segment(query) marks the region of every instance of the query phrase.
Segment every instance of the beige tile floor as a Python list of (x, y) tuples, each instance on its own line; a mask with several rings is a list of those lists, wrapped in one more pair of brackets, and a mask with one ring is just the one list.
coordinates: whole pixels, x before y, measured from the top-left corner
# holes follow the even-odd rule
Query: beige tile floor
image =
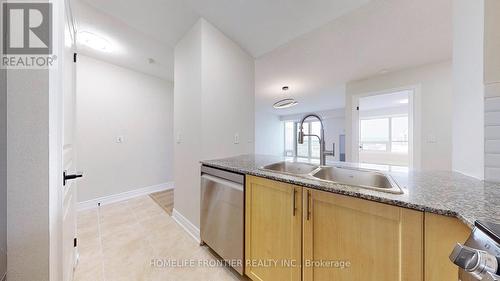
[(148, 196), (143, 196), (131, 200), (108, 205), (78, 213), (79, 262), (75, 271), (75, 281), (170, 281), (205, 280), (210, 281), (241, 280), (231, 269), (224, 267), (195, 266), (175, 267), (162, 266), (156, 267), (151, 265), (152, 260), (157, 259), (175, 261), (192, 260), (197, 263), (201, 261), (209, 261), (213, 262), (217, 259), (206, 247), (202, 247), (190, 236), (161, 208)]

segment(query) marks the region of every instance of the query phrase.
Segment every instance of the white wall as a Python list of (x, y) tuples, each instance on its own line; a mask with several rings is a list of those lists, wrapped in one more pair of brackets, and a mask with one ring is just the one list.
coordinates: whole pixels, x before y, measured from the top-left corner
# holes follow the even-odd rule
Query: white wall
[(202, 136), (201, 127), (201, 80), (201, 39), (202, 25), (200, 21), (190, 29), (190, 31), (179, 41), (175, 48), (174, 81), (174, 133), (176, 141), (174, 148), (174, 181), (176, 188), (174, 195), (174, 208), (194, 224), (199, 226), (199, 212), (200, 166), (199, 162), (202, 153), (201, 140)]
[(60, 239), (62, 232), (60, 221), (62, 217), (60, 213), (62, 192), (62, 167), (61, 169), (62, 148), (60, 144), (62, 137), (62, 110), (61, 103), (63, 80), (63, 66), (66, 59), (64, 52), (64, 21), (66, 17), (66, 2), (58, 1), (53, 3), (53, 44), (58, 66), (49, 70), (7, 70), (7, 83), (1, 84), (2, 95), (7, 97), (7, 136), (6, 157), (8, 165), (6, 181), (7, 181), (7, 269), (9, 281), (35, 280), (40, 281), (61, 280)]
[[(179, 42), (175, 47), (174, 130), (176, 141), (174, 152), (174, 175), (176, 189), (174, 203), (174, 209), (192, 223), (195, 227), (199, 227), (200, 215), (200, 160), (205, 159), (225, 157), (254, 152), (254, 59), (204, 19), (200, 19)], [(234, 140), (235, 134), (239, 134), (239, 140), (236, 144)]]
[(7, 72), (3, 68), (0, 72), (0, 96), (0, 280), (3, 277), (7, 270), (7, 153), (7, 115), (7, 98), (6, 94)]
[(485, 0), (485, 44), (484, 54), (485, 74), (485, 139), (485, 179), (490, 181), (500, 182), (500, 103), (500, 13), (500, 1), (494, 0)]
[(416, 119), (415, 122), (420, 124), (420, 152), (419, 156), (422, 169), (451, 170), (452, 120), (452, 69), (451, 62), (443, 62), (439, 63), (412, 68), (377, 76), (362, 80), (347, 83), (346, 104), (346, 151), (347, 161), (352, 161), (352, 142), (351, 138), (352, 118), (352, 96), (357, 95), (385, 91), (410, 86), (418, 86), (418, 90), (417, 95), (420, 95), (420, 100), (415, 103), (420, 103), (421, 113)]
[(284, 123), (280, 119), (279, 115), (272, 114), (265, 111), (255, 111), (255, 154), (272, 155), (277, 155), (282, 156), (284, 151)]
[[(173, 83), (161, 79), (88, 57), (80, 55), (77, 67), (77, 126), (76, 139), (77, 167), (84, 173), (84, 177), (78, 182), (78, 201), (83, 202), (89, 200), (173, 181)], [(118, 136), (124, 137), (122, 143), (115, 142)]]
[[(203, 136), (202, 149), (202, 158), (207, 159), (237, 155), (254, 151), (254, 98), (255, 94), (254, 59), (239, 46), (206, 21), (202, 19), (202, 70), (202, 96), (202, 132)], [(239, 135), (239, 144), (234, 143), (235, 134)]]
[(9, 70), (7, 78), (7, 161), (8, 165), (7, 176), (7, 207), (8, 279), (15, 281), (32, 280), (49, 281), (49, 170), (49, 70), (31, 70), (13, 71)]
[(453, 110), (453, 169), (460, 172), (480, 179), (484, 177), (484, 78), (483, 50), (484, 46), (484, 0), (471, 1), (467, 0), (455, 0), (453, 4), (453, 98), (452, 102)]
[[(332, 158), (331, 156), (327, 156), (327, 160), (332, 160), (339, 161), (340, 153), (339, 149), (340, 147), (340, 135), (345, 133), (345, 109), (335, 109), (331, 110), (314, 112), (317, 114), (323, 119), (323, 122), (325, 134), (325, 140), (326, 150), (332, 150), (332, 144), (335, 143), (335, 156)], [(300, 121), (307, 114), (293, 114), (291, 115), (286, 115), (280, 116), (280, 120), (285, 121)], [(317, 119), (309, 118), (308, 121), (314, 121)], [(284, 136), (282, 136), (282, 144), (284, 141)], [(280, 154), (283, 155), (283, 147)]]
[(498, 83), (500, 83), (500, 51), (499, 53), (500, 45), (500, 1), (494, 0), (485, 0), (484, 29), (484, 63), (485, 67), (484, 80), (487, 85), (495, 85), (498, 89)]

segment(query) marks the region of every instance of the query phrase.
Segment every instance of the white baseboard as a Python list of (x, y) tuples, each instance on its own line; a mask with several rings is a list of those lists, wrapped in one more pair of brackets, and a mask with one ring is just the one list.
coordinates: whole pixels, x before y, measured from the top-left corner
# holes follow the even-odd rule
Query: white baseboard
[(172, 218), (182, 227), (199, 243), (201, 242), (200, 235), (200, 229), (193, 224), (185, 217), (179, 212), (174, 208), (172, 214)]
[(172, 189), (174, 188), (174, 183), (172, 182), (165, 183), (133, 190), (127, 192), (111, 195), (90, 200), (77, 203), (77, 210), (80, 211), (86, 210), (98, 207), (99, 203), (101, 206), (122, 201), (130, 199), (136, 197), (156, 192)]

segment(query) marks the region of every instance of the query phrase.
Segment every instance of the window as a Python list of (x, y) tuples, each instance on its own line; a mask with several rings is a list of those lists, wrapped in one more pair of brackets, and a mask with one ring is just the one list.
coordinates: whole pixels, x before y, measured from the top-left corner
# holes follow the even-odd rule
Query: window
[(408, 116), (399, 116), (395, 117), (388, 117), (368, 119), (360, 119), (360, 150), (365, 151), (377, 151), (399, 153), (408, 153), (408, 142), (409, 144), (408, 133), (409, 129)]
[[(320, 158), (320, 143), (318, 138), (316, 137), (311, 137), (310, 158)], [(310, 123), (310, 129), (311, 127), (310, 133), (314, 135), (320, 136), (321, 132), (321, 125), (319, 121), (315, 121)]]
[(293, 157), (295, 154), (295, 140), (294, 136), (295, 132), (294, 127), (294, 122), (285, 122), (285, 149), (284, 155), (288, 157)]
[[(300, 130), (300, 123), (293, 121), (286, 121), (284, 125), (285, 130), (284, 134), (285, 140), (285, 148), (284, 155), (288, 157), (312, 158), (319, 159), (320, 153), (320, 147), (319, 138), (305, 136), (303, 144), (298, 144), (298, 134)], [(304, 134), (314, 134), (319, 136), (321, 132), (321, 126), (319, 121), (310, 122), (304, 122), (303, 127)]]
[(389, 135), (389, 118), (381, 118), (379, 119), (372, 119), (360, 120), (360, 126), (361, 134), (360, 132), (361, 140), (361, 150), (382, 151), (387, 151), (388, 147)]
[(391, 118), (391, 151), (394, 152), (404, 153), (408, 153), (408, 140), (409, 142), (408, 135), (408, 116), (398, 117)]

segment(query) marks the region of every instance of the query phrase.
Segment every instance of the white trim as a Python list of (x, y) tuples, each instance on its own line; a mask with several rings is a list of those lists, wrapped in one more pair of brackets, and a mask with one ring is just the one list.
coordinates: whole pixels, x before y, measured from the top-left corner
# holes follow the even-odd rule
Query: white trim
[(164, 183), (137, 189), (117, 194), (111, 195), (89, 200), (88, 201), (78, 202), (77, 206), (77, 210), (80, 211), (86, 210), (98, 207), (99, 202), (101, 206), (109, 204), (127, 200), (136, 197), (156, 192), (173, 189), (175, 184), (172, 182), (168, 182)]
[(194, 239), (199, 243), (201, 242), (200, 233), (200, 229), (197, 227), (190, 221), (184, 216), (174, 208), (172, 214), (172, 218)]

